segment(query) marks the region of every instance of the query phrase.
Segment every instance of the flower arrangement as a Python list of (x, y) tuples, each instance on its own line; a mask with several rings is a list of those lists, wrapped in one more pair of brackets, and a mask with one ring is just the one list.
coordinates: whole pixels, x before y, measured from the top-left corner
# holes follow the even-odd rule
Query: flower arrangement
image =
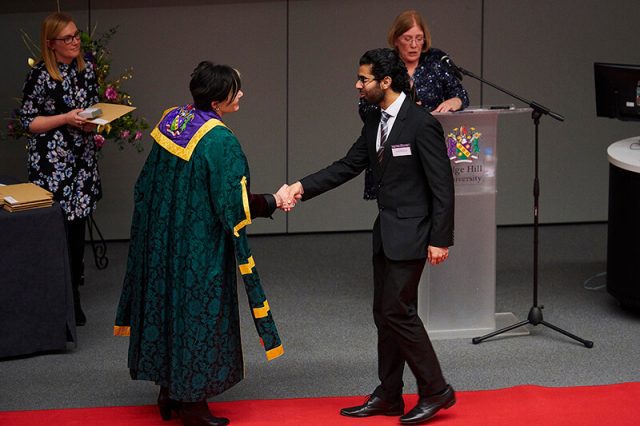
[[(82, 48), (85, 53), (85, 58), (94, 64), (98, 87), (99, 102), (114, 103), (132, 106), (132, 97), (122, 89), (122, 82), (133, 78), (133, 68), (128, 68), (115, 79), (108, 79), (111, 68), (111, 53), (107, 46), (112, 37), (116, 34), (118, 26), (111, 28), (97, 37), (94, 38), (95, 26), (91, 34), (82, 32), (81, 37)], [(144, 150), (142, 142), (143, 131), (149, 127), (145, 119), (137, 117), (130, 113), (104, 126), (98, 126), (94, 139), (96, 146), (100, 149), (109, 139), (118, 144), (118, 149), (123, 150), (126, 146), (131, 145), (139, 152)], [(23, 128), (17, 114), (19, 108), (15, 108), (10, 114), (4, 133), (0, 132), (0, 136), (7, 138), (19, 139), (28, 135), (28, 130)], [(36, 43), (23, 31), (22, 35), (23, 41), (34, 57), (40, 56), (34, 53), (40, 50)], [(34, 66), (36, 61), (30, 57), (28, 61), (30, 66)], [(15, 98), (19, 105), (23, 101), (19, 98)]]
[[(95, 64), (99, 98), (101, 102), (124, 104), (131, 106), (132, 102), (131, 96), (121, 88), (122, 82), (131, 79), (133, 75), (133, 68), (128, 68), (117, 78), (113, 80), (108, 79), (111, 66), (111, 53), (107, 47), (108, 43), (116, 33), (118, 28), (116, 25), (96, 38), (90, 34), (82, 33), (81, 39), (83, 50), (90, 61)], [(128, 114), (105, 126), (99, 126), (98, 131), (94, 137), (96, 144), (99, 148), (109, 139), (113, 140), (118, 143), (119, 149), (123, 149), (127, 145), (134, 145), (138, 151), (143, 151), (142, 138), (142, 131), (148, 128), (147, 122), (142, 118), (137, 118), (132, 114)]]

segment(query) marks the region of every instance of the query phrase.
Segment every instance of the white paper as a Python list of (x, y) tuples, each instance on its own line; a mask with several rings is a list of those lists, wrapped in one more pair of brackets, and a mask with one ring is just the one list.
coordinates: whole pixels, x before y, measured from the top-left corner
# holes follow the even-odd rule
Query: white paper
[(412, 156), (411, 147), (409, 144), (404, 144), (402, 145), (392, 145), (392, 154), (394, 157), (405, 156)]

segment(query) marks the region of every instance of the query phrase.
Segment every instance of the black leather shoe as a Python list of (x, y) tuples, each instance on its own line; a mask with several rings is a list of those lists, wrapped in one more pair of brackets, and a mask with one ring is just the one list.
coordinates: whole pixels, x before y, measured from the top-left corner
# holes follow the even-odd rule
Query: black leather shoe
[(378, 415), (393, 416), (401, 416), (404, 412), (404, 402), (402, 398), (392, 403), (390, 403), (374, 395), (370, 395), (367, 399), (364, 404), (358, 406), (340, 409), (340, 414), (344, 416), (355, 417), (365, 417)]
[(163, 420), (167, 421), (171, 419), (172, 411), (175, 411), (178, 415), (180, 406), (180, 402), (170, 398), (168, 388), (164, 387), (161, 387), (157, 402), (159, 409), (161, 417)]
[(184, 426), (224, 426), (229, 424), (229, 419), (220, 417), (214, 417), (210, 411), (206, 402), (207, 401), (200, 401), (196, 402), (180, 402), (179, 414)]
[(448, 384), (447, 388), (442, 392), (438, 394), (423, 398), (420, 398), (416, 406), (405, 415), (400, 418), (400, 424), (410, 425), (421, 424), (432, 418), (442, 408), (447, 409), (454, 405), (456, 401), (454, 389)]

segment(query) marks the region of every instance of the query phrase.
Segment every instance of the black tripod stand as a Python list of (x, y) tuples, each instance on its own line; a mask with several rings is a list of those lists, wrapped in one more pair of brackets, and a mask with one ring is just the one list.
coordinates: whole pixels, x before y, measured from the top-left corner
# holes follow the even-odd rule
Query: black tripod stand
[[(528, 314), (527, 320), (519, 322), (483, 336), (473, 338), (472, 343), (478, 344), (487, 339), (509, 331), (528, 324), (535, 326), (541, 324), (567, 336), (581, 343), (588, 348), (593, 348), (593, 342), (579, 337), (545, 321), (542, 312), (543, 306), (538, 305), (538, 238), (539, 224), (538, 217), (540, 188), (539, 183), (538, 164), (539, 160), (539, 126), (541, 115), (546, 114), (560, 121), (564, 121), (564, 117), (533, 101), (527, 100), (480, 77), (460, 67), (456, 67), (448, 58), (442, 61), (454, 69), (465, 75), (469, 76), (529, 105), (533, 109), (532, 118), (534, 122), (535, 130), (535, 159), (533, 192), (534, 200), (534, 237), (533, 241), (534, 245), (533, 262), (533, 305)], [(463, 78), (460, 74), (458, 78)]]

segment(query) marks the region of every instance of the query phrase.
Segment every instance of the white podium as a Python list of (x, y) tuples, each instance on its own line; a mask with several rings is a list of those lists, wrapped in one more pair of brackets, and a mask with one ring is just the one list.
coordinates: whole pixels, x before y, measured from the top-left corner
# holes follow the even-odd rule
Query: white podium
[[(470, 108), (461, 112), (432, 114), (442, 123), (455, 183), (455, 239), (447, 261), (437, 266), (426, 265), (421, 278), (418, 305), (418, 310), (432, 339), (476, 337), (518, 321), (512, 313), (495, 313), (496, 251), (496, 224), (495, 207), (496, 201), (497, 125), (499, 115), (530, 112), (530, 108), (491, 109), (487, 108)], [(509, 334), (529, 334), (523, 326)]]

